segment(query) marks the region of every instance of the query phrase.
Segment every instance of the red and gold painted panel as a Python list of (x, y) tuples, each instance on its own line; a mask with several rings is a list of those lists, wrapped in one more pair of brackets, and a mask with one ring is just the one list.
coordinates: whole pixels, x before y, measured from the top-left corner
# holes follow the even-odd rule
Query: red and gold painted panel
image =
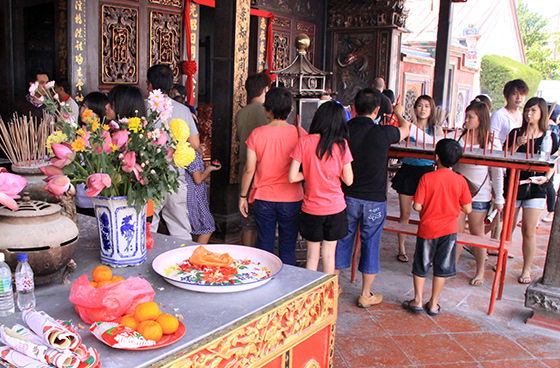
[(246, 322), (220, 338), (205, 345), (182, 357), (178, 357), (164, 366), (170, 368), (239, 367), (294, 368), (331, 368), (334, 349), (335, 324), (337, 313), (337, 296), (338, 282), (335, 276), (319, 285), (294, 297), (260, 316)]
[(183, 8), (182, 7), (183, 0), (150, 0), (150, 3), (154, 4), (170, 6), (179, 8)]

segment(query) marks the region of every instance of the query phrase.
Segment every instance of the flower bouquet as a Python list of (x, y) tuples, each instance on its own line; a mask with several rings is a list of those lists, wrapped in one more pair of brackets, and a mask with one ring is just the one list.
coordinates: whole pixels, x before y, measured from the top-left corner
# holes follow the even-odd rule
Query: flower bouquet
[(47, 148), (52, 155), (51, 164), (42, 168), (43, 173), (47, 176), (45, 189), (57, 197), (65, 193), (75, 194), (75, 184), (86, 183), (86, 196), (126, 197), (129, 205), (134, 205), (138, 213), (150, 198), (156, 206), (164, 199), (168, 192), (178, 190), (178, 173), (171, 166), (185, 167), (190, 164), (195, 156), (194, 150), (187, 141), (189, 130), (187, 123), (180, 119), (173, 119), (167, 125), (166, 120), (171, 116), (172, 106), (158, 89), (150, 93), (148, 99), (149, 106), (147, 118), (134, 116), (122, 118), (117, 121), (101, 121), (92, 110), (85, 110), (81, 115), (83, 123), (77, 125), (69, 116), (66, 105), (59, 103), (57, 95), (50, 92), (48, 83), (43, 102), (53, 117), (53, 132), (47, 139)]

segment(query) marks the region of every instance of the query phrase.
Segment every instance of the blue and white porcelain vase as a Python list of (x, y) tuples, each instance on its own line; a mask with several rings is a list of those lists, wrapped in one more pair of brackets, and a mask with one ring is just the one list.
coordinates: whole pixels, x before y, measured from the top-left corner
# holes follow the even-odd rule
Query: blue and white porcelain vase
[(146, 207), (145, 205), (139, 213), (136, 212), (136, 207), (127, 205), (127, 197), (115, 197), (109, 198), (97, 196), (91, 198), (95, 211), (98, 227), (100, 241), (101, 257), (101, 263), (114, 267), (122, 267), (138, 265), (144, 262), (147, 258), (146, 237)]

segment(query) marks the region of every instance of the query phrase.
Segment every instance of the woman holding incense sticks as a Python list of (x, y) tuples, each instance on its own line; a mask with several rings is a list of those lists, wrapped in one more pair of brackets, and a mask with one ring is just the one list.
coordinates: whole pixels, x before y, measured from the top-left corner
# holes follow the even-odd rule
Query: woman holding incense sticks
[[(399, 200), (400, 214), (399, 223), (408, 224), (412, 206), (412, 198), (416, 191), (421, 177), (428, 172), (434, 171), (434, 164), (433, 160), (429, 160), (413, 158), (403, 158), (401, 167), (395, 175), (392, 181), (392, 187), (399, 195)], [(434, 137), (442, 134), (442, 129), (437, 125), (436, 108), (433, 98), (427, 95), (421, 95), (416, 101), (414, 105), (412, 122), (410, 128), (410, 136), (408, 145), (421, 145), (425, 148), (425, 144), (434, 145)], [(398, 249), (397, 260), (401, 262), (408, 262), (405, 246), (406, 235), (398, 232)]]
[[(503, 169), (496, 167), (459, 163), (454, 166), (455, 171), (462, 174), (469, 184), (473, 198), (472, 211), (468, 216), (462, 212), (459, 217), (459, 232), (463, 233), (467, 220), (469, 227), (469, 231), (472, 235), (485, 236), (485, 228), (484, 221), (492, 202), (492, 193), (494, 193), (494, 207), (501, 213), (505, 202), (503, 194)], [(467, 108), (465, 114), (465, 122), (463, 126), (463, 132), (459, 139), (463, 146), (479, 148), (485, 150), (501, 150), (500, 143), (496, 140), (492, 142), (490, 135), (491, 120), (489, 110), (486, 104), (480, 101), (473, 100)], [(484, 266), (486, 258), (486, 248), (474, 247), (473, 252), (476, 262), (476, 271), (474, 276), (470, 281), (470, 286), (481, 286), (484, 282)], [(457, 262), (462, 250), (462, 245), (457, 244)]]
[[(523, 270), (517, 281), (522, 284), (528, 284), (532, 282), (531, 272), (531, 266), (535, 251), (536, 241), (535, 233), (546, 199), (546, 184), (552, 177), (556, 168), (544, 173), (538, 173), (527, 171), (521, 171), (513, 223), (516, 224), (520, 209), (523, 208), (522, 217), (522, 232)], [(522, 152), (532, 156), (540, 153), (541, 145), (548, 129), (548, 109), (545, 99), (534, 97), (527, 101), (523, 110), (523, 122), (521, 128), (513, 129), (509, 134), (506, 143), (507, 149), (513, 152)], [(555, 154), (559, 147), (556, 134), (552, 133), (552, 148), (551, 153)], [(512, 232), (515, 227), (512, 225)]]

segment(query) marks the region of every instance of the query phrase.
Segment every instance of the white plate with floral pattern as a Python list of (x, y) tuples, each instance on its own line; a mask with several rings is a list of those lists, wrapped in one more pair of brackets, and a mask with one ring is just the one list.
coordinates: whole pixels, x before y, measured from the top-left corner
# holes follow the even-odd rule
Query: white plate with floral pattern
[(247, 290), (261, 286), (270, 281), (283, 267), (282, 261), (275, 255), (260, 249), (244, 246), (211, 244), (203, 246), (209, 251), (219, 253), (227, 253), (234, 259), (234, 263), (229, 267), (203, 267), (191, 265), (188, 260), (198, 245), (178, 248), (163, 253), (154, 259), (152, 266), (154, 270), (168, 282), (173, 285), (188, 290), (209, 293), (226, 293)]

